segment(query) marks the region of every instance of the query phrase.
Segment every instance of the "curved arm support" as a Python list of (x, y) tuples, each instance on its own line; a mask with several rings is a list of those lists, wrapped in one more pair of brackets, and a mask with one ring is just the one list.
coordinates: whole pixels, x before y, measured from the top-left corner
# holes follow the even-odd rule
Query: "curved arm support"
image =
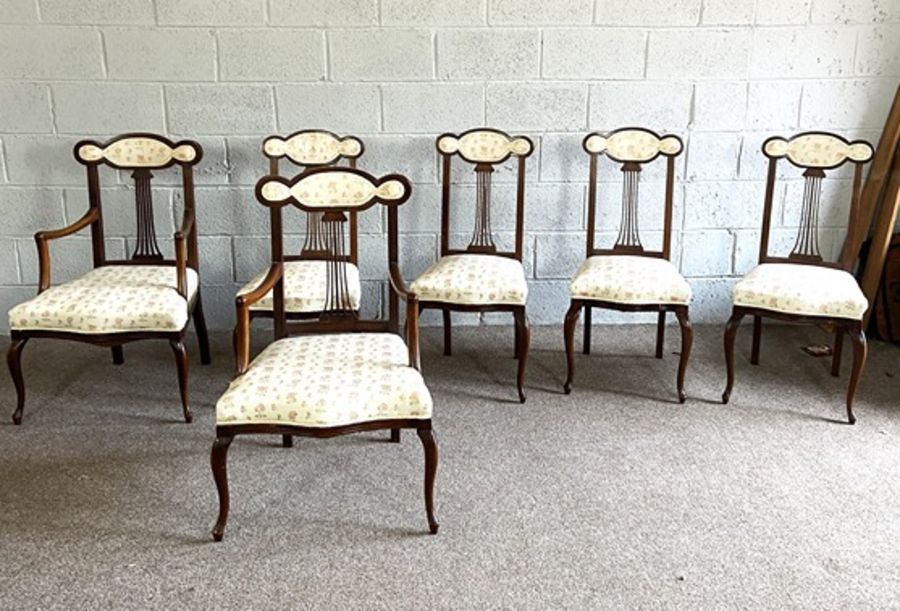
[(70, 225), (60, 229), (37, 232), (34, 237), (37, 246), (39, 261), (39, 283), (38, 294), (50, 287), (51, 265), (49, 250), (49, 241), (71, 235), (89, 226), (100, 219), (99, 209), (91, 208), (79, 219)]
[(420, 371), (419, 340), (419, 300), (417, 295), (407, 289), (397, 263), (391, 263), (389, 267), (391, 289), (406, 302), (406, 341), (409, 353), (409, 365)]
[(193, 210), (185, 210), (182, 224), (178, 231), (174, 233), (176, 263), (177, 285), (178, 293), (187, 300), (187, 279), (186, 272), (188, 255), (187, 238), (193, 230), (195, 221), (195, 214)]
[(277, 262), (272, 264), (266, 276), (260, 284), (251, 292), (238, 296), (235, 301), (236, 306), (237, 324), (235, 331), (234, 343), (236, 367), (235, 376), (241, 375), (246, 372), (250, 361), (250, 321), (249, 308), (263, 297), (283, 276), (283, 263)]

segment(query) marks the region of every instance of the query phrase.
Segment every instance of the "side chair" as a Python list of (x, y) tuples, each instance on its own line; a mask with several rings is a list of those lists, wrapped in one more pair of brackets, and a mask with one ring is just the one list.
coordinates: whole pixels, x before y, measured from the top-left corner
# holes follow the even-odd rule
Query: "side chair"
[[(566, 394), (571, 392), (575, 369), (574, 332), (581, 310), (585, 311), (583, 348), (584, 354), (591, 354), (591, 308), (603, 308), (624, 311), (658, 312), (655, 357), (663, 357), (665, 321), (668, 312), (674, 312), (681, 329), (681, 350), (677, 375), (677, 391), (679, 402), (685, 402), (684, 378), (693, 340), (693, 329), (688, 315), (692, 293), (690, 286), (670, 261), (671, 247), (675, 161), (683, 149), (682, 141), (675, 135), (660, 135), (646, 128), (626, 127), (605, 134), (591, 133), (583, 141), (583, 148), (589, 155), (588, 222), (586, 257), (570, 283), (571, 301), (564, 320), (564, 336), (567, 358), (567, 376), (564, 386)], [(665, 157), (666, 167), (662, 245), (660, 250), (648, 250), (643, 245), (639, 234), (638, 211), (638, 189), (642, 168), (661, 157)], [(621, 217), (616, 243), (610, 248), (595, 248), (597, 206), (598, 159), (601, 155), (621, 165), (623, 180)]]
[[(411, 185), (405, 177), (395, 174), (376, 177), (355, 168), (313, 168), (291, 178), (268, 176), (256, 183), (256, 199), (269, 209), (272, 229), (272, 263), (261, 285), (237, 298), (236, 375), (216, 405), (216, 439), (211, 450), (211, 466), (219, 497), (219, 515), (212, 535), (219, 542), (224, 536), (230, 501), (226, 464), (228, 450), (235, 436), (249, 434), (281, 435), (283, 447), (292, 447), (294, 436), (328, 438), (363, 431), (390, 429), (392, 442), (399, 442), (401, 429), (415, 429), (424, 447), (425, 466), (424, 491), (426, 512), (431, 534), (438, 532), (433, 503), (433, 490), (439, 454), (432, 428), (432, 398), (419, 371), (417, 299), (404, 288), (398, 266), (398, 207), (410, 198)], [(349, 264), (346, 258), (345, 231), (348, 215), (375, 209), (385, 205), (388, 215), (387, 256), (390, 273), (391, 295), (389, 320), (363, 320), (353, 305), (347, 281)], [(293, 207), (308, 213), (320, 214), (326, 266), (322, 271), (327, 288), (325, 306), (316, 320), (288, 320), (285, 305), (285, 256), (283, 250), (282, 211)], [(250, 361), (250, 307), (271, 290), (273, 297), (274, 341)], [(399, 335), (399, 298), (407, 299), (406, 339)]]
[[(39, 258), (39, 283), (37, 296), (12, 308), (9, 312), (11, 344), (6, 357), (17, 392), (17, 406), (12, 418), (15, 424), (21, 424), (25, 398), (21, 359), (23, 347), (32, 338), (63, 339), (110, 347), (114, 364), (124, 363), (123, 344), (140, 340), (155, 339), (168, 341), (175, 355), (183, 414), (186, 423), (193, 421), (188, 399), (188, 357), (184, 342), (188, 321), (193, 318), (199, 342), (202, 364), (210, 363), (209, 345), (200, 292), (198, 243), (195, 210), (193, 169), (202, 158), (202, 148), (194, 141), (173, 142), (162, 136), (148, 133), (128, 133), (102, 143), (88, 140), (78, 142), (74, 148), (75, 159), (86, 167), (89, 205), (87, 212), (78, 220), (63, 229), (38, 232), (35, 236)], [(135, 250), (129, 260), (109, 260), (105, 252), (99, 169), (101, 165), (117, 170), (130, 171), (135, 184), (136, 226)], [(154, 222), (151, 183), (154, 173), (175, 166), (181, 169), (184, 210), (181, 226), (174, 234), (175, 260), (165, 259), (159, 249)], [(51, 287), (50, 242), (90, 228), (94, 269), (71, 281)]]
[[(511, 312), (515, 322), (515, 357), (518, 361), (517, 384), (519, 400), (525, 402), (524, 383), (530, 336), (526, 313), (527, 285), (523, 264), (525, 181), (526, 160), (534, 150), (532, 140), (523, 136), (511, 136), (497, 129), (480, 128), (469, 130), (457, 135), (447, 133), (437, 137), (436, 146), (442, 160), (442, 180), (440, 258), (411, 284), (410, 289), (419, 299), (419, 309), (441, 309), (443, 316), (444, 340), (444, 355), (451, 355), (451, 311), (478, 312)], [(456, 155), (473, 167), (476, 177), (476, 194), (474, 229), (470, 243), (464, 249), (450, 248), (451, 158)], [(517, 166), (516, 185), (515, 240), (514, 251), (500, 252), (494, 242), (491, 224), (492, 175), (496, 169), (511, 157), (515, 157)]]
[[(850, 161), (854, 168), (847, 236), (853, 236), (856, 229), (864, 165), (873, 157), (873, 147), (863, 140), (850, 141), (837, 134), (813, 131), (801, 133), (789, 138), (773, 137), (763, 142), (762, 151), (769, 161), (764, 204), (758, 265), (734, 286), (732, 314), (725, 329), (724, 340), (727, 382), (721, 401), (728, 404), (734, 384), (734, 344), (737, 331), (744, 316), (753, 316), (753, 336), (751, 364), (758, 365), (763, 317), (787, 321), (817, 324), (833, 329), (834, 339), (831, 374), (838, 377), (844, 333), (853, 344), (853, 363), (846, 399), (847, 422), (854, 425), (853, 400), (866, 361), (867, 345), (861, 319), (870, 305), (851, 272), (858, 254), (849, 250), (845, 243), (838, 262), (825, 261), (820, 251), (818, 222), (822, 185), (827, 170), (837, 169)], [(803, 172), (804, 183), (799, 230), (793, 248), (787, 256), (773, 256), (768, 253), (778, 162), (782, 158)]]

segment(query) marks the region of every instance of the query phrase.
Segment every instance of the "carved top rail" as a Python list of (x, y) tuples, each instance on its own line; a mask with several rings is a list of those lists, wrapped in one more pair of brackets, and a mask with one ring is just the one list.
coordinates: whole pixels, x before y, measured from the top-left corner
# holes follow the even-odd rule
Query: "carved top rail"
[(400, 205), (410, 197), (411, 187), (407, 178), (397, 174), (386, 175), (380, 178), (358, 169), (338, 167), (322, 167), (311, 169), (292, 178), (269, 176), (263, 178), (256, 184), (256, 196), (259, 201), (269, 207), (280, 207), (290, 204), (308, 212), (343, 211), (362, 211), (377, 203)]
[(97, 165), (103, 163), (118, 169), (162, 169), (177, 164), (184, 166), (194, 166), (201, 160), (203, 152), (200, 144), (189, 140), (174, 142), (162, 136), (148, 133), (134, 133), (116, 137), (104, 143), (88, 140), (79, 141), (74, 148), (74, 155), (79, 162), (86, 165)]
[(490, 128), (476, 128), (457, 135), (449, 133), (445, 133), (438, 137), (436, 145), (439, 152), (444, 155), (452, 155), (457, 154), (464, 160), (470, 163), (498, 164), (503, 162), (513, 155), (520, 157), (528, 157), (533, 152), (534, 148), (532, 141), (524, 136), (512, 136), (502, 131)]
[(787, 158), (793, 165), (802, 168), (834, 169), (849, 161), (858, 164), (867, 163), (874, 154), (873, 148), (868, 142), (860, 140), (850, 141), (836, 134), (824, 132), (805, 132), (789, 138), (771, 137), (764, 142), (762, 149), (764, 154), (771, 159)]
[(263, 149), (265, 156), (271, 159), (287, 158), (298, 165), (309, 167), (323, 166), (332, 164), (342, 159), (354, 160), (360, 157), (364, 151), (363, 143), (357, 138), (352, 136), (341, 136), (326, 130), (302, 130), (285, 137), (277, 136), (270, 136), (263, 142)]

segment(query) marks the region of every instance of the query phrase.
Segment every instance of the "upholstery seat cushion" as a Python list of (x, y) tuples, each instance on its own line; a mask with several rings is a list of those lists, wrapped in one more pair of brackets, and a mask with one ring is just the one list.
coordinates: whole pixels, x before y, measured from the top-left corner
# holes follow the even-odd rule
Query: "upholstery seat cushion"
[[(84, 334), (101, 334), (146, 331), (181, 331), (188, 323), (188, 302), (177, 293), (177, 275), (175, 266), (141, 265), (109, 265), (96, 268), (73, 280), (47, 289), (35, 297), (12, 308), (9, 312), (9, 325), (12, 330), (35, 330), (68, 332)], [(198, 289), (198, 276), (195, 270), (187, 268), (187, 291), (192, 300)]]
[[(305, 260), (303, 261), (286, 261), (284, 267), (284, 291), (285, 311), (295, 313), (311, 313), (324, 311), (328, 294), (327, 277), (327, 262), (322, 260)], [(348, 262), (346, 269), (348, 292), (353, 309), (359, 309), (361, 298), (361, 287), (359, 269), (354, 265)], [(274, 307), (273, 291), (269, 290), (259, 301), (250, 306), (250, 310), (263, 311), (272, 311)], [(263, 270), (240, 289), (237, 294), (241, 295), (252, 292), (264, 279), (269, 270)]]
[(456, 304), (475, 305), (525, 305), (528, 289), (523, 266), (520, 261), (509, 257), (475, 254), (461, 254), (442, 257), (411, 284), (410, 290), (418, 296), (421, 301), (433, 301)]
[(759, 265), (737, 283), (733, 289), (733, 303), (737, 306), (758, 308), (796, 315), (833, 317), (860, 320), (869, 306), (867, 300), (853, 276), (844, 270), (819, 266), (782, 263), (767, 263)]
[(218, 425), (265, 424), (312, 427), (333, 427), (389, 419), (429, 419), (432, 412), (432, 399), (420, 373), (408, 365), (408, 347), (398, 335), (391, 333), (343, 333), (290, 337), (276, 341), (267, 347), (254, 359), (245, 373), (235, 379), (216, 404)]
[(689, 304), (692, 296), (691, 287), (671, 262), (665, 259), (653, 257), (625, 255), (598, 255), (589, 257), (581, 264), (570, 284), (572, 298), (634, 305), (649, 304), (669, 304), (684, 305)]

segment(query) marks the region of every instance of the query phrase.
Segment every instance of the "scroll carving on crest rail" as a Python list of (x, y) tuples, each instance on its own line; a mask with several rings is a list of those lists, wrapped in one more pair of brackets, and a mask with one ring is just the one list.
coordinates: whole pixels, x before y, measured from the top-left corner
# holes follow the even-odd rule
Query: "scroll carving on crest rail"
[(835, 134), (821, 133), (803, 133), (788, 139), (780, 137), (769, 138), (763, 145), (763, 153), (771, 158), (779, 158), (786, 157), (795, 165), (806, 168), (820, 168), (825, 169), (838, 167), (849, 160), (855, 163), (864, 163), (870, 160), (874, 153), (873, 148), (869, 143), (861, 140), (850, 142)]
[(327, 167), (307, 171), (291, 179), (274, 176), (265, 177), (257, 183), (256, 192), (261, 203), (268, 205), (281, 205), (293, 203), (309, 211), (325, 211), (330, 209), (361, 210), (376, 202), (401, 204), (407, 200), (410, 194), (409, 182), (405, 177), (398, 175), (389, 175), (379, 178), (370, 175), (362, 171), (348, 168)]
[(85, 163), (93, 163), (106, 162), (117, 167), (133, 169), (142, 168), (152, 169), (168, 167), (174, 163), (190, 165), (196, 164), (202, 156), (202, 149), (194, 142), (185, 141), (174, 143), (164, 138), (151, 135), (136, 135), (121, 138), (105, 144), (89, 141), (79, 143), (76, 148), (76, 158)]
[(451, 134), (444, 134), (438, 138), (437, 147), (440, 152), (447, 155), (458, 154), (464, 159), (472, 163), (498, 163), (504, 161), (511, 155), (522, 157), (530, 155), (533, 150), (533, 145), (528, 138), (521, 136), (513, 137), (499, 131), (488, 129), (481, 129), (466, 132), (459, 136)]
[(659, 135), (649, 130), (641, 128), (627, 128), (614, 131), (606, 135), (595, 133), (587, 135), (583, 143), (584, 149), (591, 154), (605, 154), (612, 159), (623, 162), (645, 163), (653, 160), (661, 154), (669, 157), (679, 155), (683, 149), (683, 144), (679, 137), (672, 135)]
[(264, 153), (271, 158), (287, 157), (296, 164), (308, 166), (315, 166), (331, 164), (341, 158), (355, 159), (363, 154), (363, 144), (358, 138), (351, 136), (342, 137), (327, 131), (311, 130), (296, 133), (286, 138), (272, 136), (264, 141)]

